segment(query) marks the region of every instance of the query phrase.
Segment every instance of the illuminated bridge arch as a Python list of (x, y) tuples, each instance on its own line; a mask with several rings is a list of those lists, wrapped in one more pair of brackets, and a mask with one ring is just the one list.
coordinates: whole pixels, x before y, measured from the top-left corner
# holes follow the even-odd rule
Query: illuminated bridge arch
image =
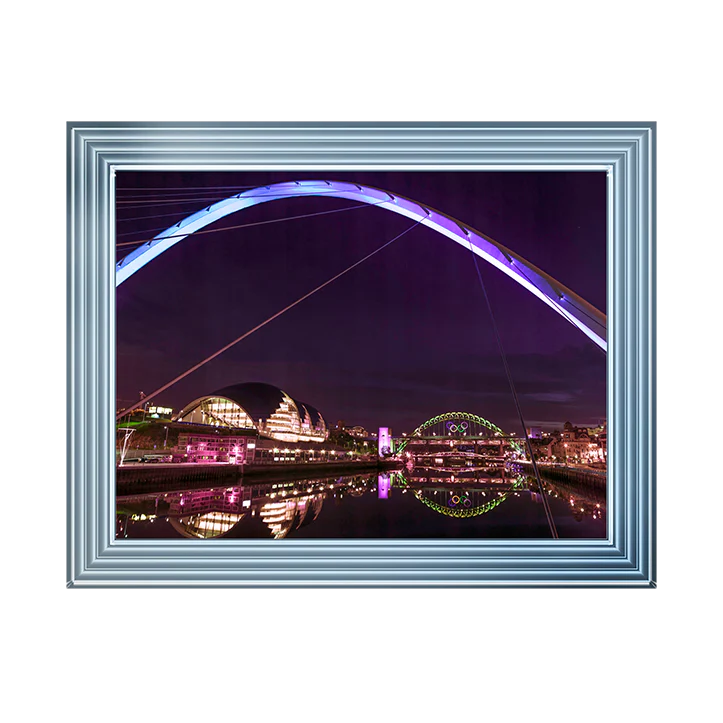
[[(443, 504), (438, 501), (427, 496), (420, 490), (413, 490), (414, 496), (427, 507), (442, 515), (455, 518), (466, 518), (477, 517), (491, 511), (500, 505), (518, 490), (524, 488), (525, 481), (523, 476), (518, 476), (506, 490), (480, 504), (473, 504), (468, 507), (463, 505), (451, 506), (449, 502)], [(393, 483), (396, 487), (403, 488), (407, 487), (408, 483), (403, 473), (397, 471), (394, 475)], [(456, 494), (457, 499), (465, 493)]]
[[(477, 415), (466, 412), (449, 412), (436, 416), (428, 420), (418, 427), (407, 437), (400, 440), (396, 450), (397, 454), (401, 453), (410, 441), (417, 437), (422, 436), (423, 432), (443, 423), (448, 428), (449, 435), (458, 433), (460, 427), (471, 432), (473, 428), (463, 427), (464, 424), (472, 425), (489, 430), (494, 436), (507, 437), (509, 436), (498, 427), (489, 421)], [(510, 444), (519, 452), (522, 452), (522, 447), (515, 440), (510, 440)], [(449, 426), (454, 424), (454, 428)]]
[(275, 184), (243, 192), (205, 207), (162, 232), (127, 255), (116, 264), (116, 287), (145, 265), (192, 233), (231, 214), (258, 204), (284, 198), (304, 196), (328, 196), (353, 200), (378, 206), (415, 220), (460, 244), (503, 272), (545, 303), (580, 330), (605, 351), (607, 347), (606, 315), (556, 280), (504, 246), (478, 231), (445, 214), (430, 207), (384, 190), (348, 182), (325, 180), (305, 180)]

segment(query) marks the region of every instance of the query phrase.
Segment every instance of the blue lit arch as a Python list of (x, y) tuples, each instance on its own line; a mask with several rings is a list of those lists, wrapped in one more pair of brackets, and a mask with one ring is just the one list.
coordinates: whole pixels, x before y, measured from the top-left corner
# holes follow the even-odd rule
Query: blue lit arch
[(145, 265), (194, 232), (229, 215), (258, 204), (284, 198), (304, 196), (328, 196), (353, 200), (378, 206), (415, 220), (460, 244), (500, 270), (525, 288), (578, 328), (602, 349), (607, 352), (607, 324), (605, 315), (569, 289), (501, 244), (445, 214), (422, 204), (384, 190), (348, 182), (324, 180), (306, 180), (275, 184), (246, 191), (205, 207), (162, 232), (130, 253), (116, 264), (116, 287)]

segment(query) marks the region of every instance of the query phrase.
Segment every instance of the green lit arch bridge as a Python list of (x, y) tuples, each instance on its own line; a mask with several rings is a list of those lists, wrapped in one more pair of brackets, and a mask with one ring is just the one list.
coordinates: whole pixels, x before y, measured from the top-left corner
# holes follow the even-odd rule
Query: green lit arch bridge
[(447, 458), (457, 456), (480, 459), (487, 457), (497, 459), (516, 458), (524, 454), (524, 442), (520, 437), (506, 433), (496, 425), (481, 416), (469, 412), (457, 411), (436, 415), (417, 427), (411, 434), (393, 437), (393, 452), (397, 455), (420, 457)]

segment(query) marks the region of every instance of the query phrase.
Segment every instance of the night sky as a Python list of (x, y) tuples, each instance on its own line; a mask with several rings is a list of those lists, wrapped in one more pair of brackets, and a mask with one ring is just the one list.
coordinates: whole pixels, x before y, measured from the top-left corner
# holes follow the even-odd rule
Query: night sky
[[(160, 395), (154, 402), (179, 410), (189, 401), (230, 384), (252, 381), (267, 382), (318, 408), (330, 425), (340, 420), (373, 430), (390, 425), (394, 433), (409, 432), (430, 417), (450, 410), (477, 413), (512, 433), (521, 431), (471, 252), (428, 228), (417, 226), (398, 241)], [(139, 391), (149, 393), (411, 226), (411, 220), (382, 209), (367, 206), (358, 210), (189, 237), (137, 272), (117, 289), (117, 399), (122, 408), (137, 400)], [(452, 216), (505, 245), (602, 310), (606, 310), (606, 175), (599, 172), (364, 172), (336, 170), (283, 172), (118, 172), (117, 242), (146, 240), (195, 211), (245, 188), (286, 181), (325, 178), (366, 184), (395, 192)], [(481, 271), (492, 303), (527, 425), (559, 428), (567, 420), (577, 425), (594, 425), (606, 417), (606, 355), (573, 326), (507, 276), (480, 260)], [(276, 200), (230, 215), (207, 229), (355, 206), (355, 200), (312, 197)], [(205, 200), (178, 202), (168, 200), (194, 196), (195, 192)], [(118, 259), (133, 249), (119, 248)]]

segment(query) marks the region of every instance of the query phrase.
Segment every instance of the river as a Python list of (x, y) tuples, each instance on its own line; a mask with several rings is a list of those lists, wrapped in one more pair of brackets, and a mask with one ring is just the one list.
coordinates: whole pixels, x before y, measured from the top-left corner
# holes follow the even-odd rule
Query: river
[[(551, 534), (537, 482), (524, 474), (503, 479), (479, 478), (469, 472), (459, 475), (432, 470), (406, 470), (381, 473), (268, 480), (223, 486), (198, 483), (193, 489), (164, 490), (117, 497), (117, 539), (156, 539), (448, 539), (549, 539)], [(544, 492), (560, 539), (606, 538), (606, 498), (604, 485), (547, 481)]]

